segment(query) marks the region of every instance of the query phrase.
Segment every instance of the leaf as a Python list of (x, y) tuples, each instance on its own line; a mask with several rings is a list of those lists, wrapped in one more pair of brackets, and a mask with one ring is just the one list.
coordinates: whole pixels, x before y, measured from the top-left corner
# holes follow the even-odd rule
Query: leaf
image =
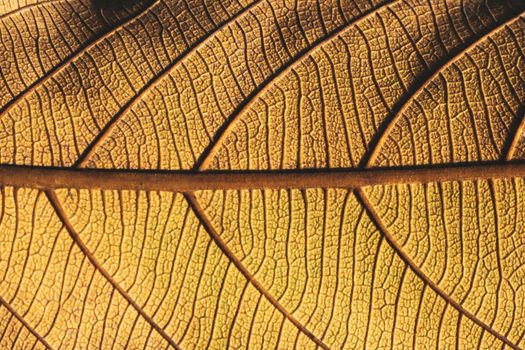
[(89, 0), (66, 1), (62, 0), (34, 0), (25, 2), (19, 1), (9, 1), (0, 3), (0, 34), (2, 38), (2, 63), (0, 67), (1, 76), (0, 83), (0, 111), (4, 112), (16, 101), (22, 99), (33, 89), (50, 75), (72, 60), (81, 52), (112, 30), (114, 26), (120, 26), (140, 11), (144, 5), (141, 1), (109, 9), (98, 9), (93, 7)]
[(253, 0), (242, 2), (160, 0), (104, 3), (79, 0), (52, 0), (35, 2), (0, 3), (2, 59), (0, 66), (0, 184), (0, 348), (98, 349), (135, 348), (167, 349), (250, 348), (344, 349), (365, 348), (524, 348), (525, 342), (523, 219), (525, 200), (524, 126), (525, 104), (525, 4), (519, 1), (443, 0), (324, 1), (302, 0), (291, 2)]

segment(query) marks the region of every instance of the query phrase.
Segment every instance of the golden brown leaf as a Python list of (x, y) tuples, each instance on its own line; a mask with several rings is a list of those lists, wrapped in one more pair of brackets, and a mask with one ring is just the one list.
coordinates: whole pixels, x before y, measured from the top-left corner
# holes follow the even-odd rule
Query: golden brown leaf
[(0, 348), (101, 349), (233, 349), (525, 348), (525, 238), (524, 130), (525, 100), (525, 5), (522, 1), (446, 0), (255, 0), (233, 1), (169, 0), (108, 2), (85, 0), (0, 1), (0, 273)]

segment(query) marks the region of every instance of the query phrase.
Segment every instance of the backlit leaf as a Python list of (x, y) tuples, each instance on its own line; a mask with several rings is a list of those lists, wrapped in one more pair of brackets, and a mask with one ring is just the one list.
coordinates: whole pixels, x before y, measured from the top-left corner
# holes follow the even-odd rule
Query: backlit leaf
[(405, 348), (519, 349), (525, 347), (525, 182), (525, 131), (525, 5), (522, 1), (448, 0), (251, 0), (233, 1), (199, 0), (111, 1), (74, 0), (0, 1), (0, 349), (352, 349)]

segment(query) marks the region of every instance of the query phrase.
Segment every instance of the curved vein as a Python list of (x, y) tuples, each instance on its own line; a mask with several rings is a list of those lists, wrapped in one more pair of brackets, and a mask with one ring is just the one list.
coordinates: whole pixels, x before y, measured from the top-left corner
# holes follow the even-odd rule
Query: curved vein
[(196, 216), (199, 220), (212, 239), (227, 257), (250, 283), (289, 321), (303, 333), (307, 336), (319, 347), (326, 350), (330, 349), (328, 345), (318, 338), (291, 314), (260, 284), (235, 255), (227, 246), (215, 229), (195, 197), (193, 193), (187, 193), (189, 192), (183, 194)]
[(0, 296), (0, 306), (2, 306), (6, 308), (28, 331), (36, 337), (38, 341), (42, 343), (47, 349), (53, 349), (50, 345), (43, 337), (39, 335), (37, 331), (27, 323), (23, 317), (14, 310), (10, 304)]
[(131, 297), (114, 279), (102, 266), (83, 242), (69, 220), (54, 191), (45, 191), (45, 193), (48, 199), (55, 212), (74, 242), (98, 272), (102, 274), (106, 280), (110, 283), (112, 287), (116, 289), (122, 296), (150, 325), (154, 329), (175, 349), (180, 350), (180, 348), (174, 341)]
[(0, 14), (0, 20), (2, 20), (5, 18), (9, 17), (18, 13), (23, 12), (32, 8), (50, 4), (58, 2), (65, 1), (66, 0), (49, 0), (49, 1), (33, 3), (31, 4), (25, 5), (10, 11), (2, 14)]
[(513, 349), (519, 349), (519, 347), (509, 339), (481, 320), (478, 317), (467, 310), (460, 304), (456, 301), (436, 284), (422, 271), (402, 248), (390, 233), (369, 201), (361, 189), (356, 189), (355, 194), (357, 199), (367, 212), (376, 227), (399, 257), (404, 261), (417, 276), (437, 294), (461, 314), (486, 331), (501, 341), (506, 345)]
[(392, 0), (374, 8), (369, 9), (351, 21), (343, 24), (337, 28), (327, 36), (322, 36), (311, 44), (310, 46), (300, 51), (291, 59), (269, 76), (249, 95), (238, 106), (219, 129), (211, 142), (199, 157), (194, 167), (195, 169), (202, 170), (207, 168), (214, 155), (218, 152), (218, 148), (229, 134), (235, 124), (238, 116), (243, 114), (253, 103), (271, 87), (274, 81), (291, 70), (295, 64), (309, 55), (324, 43), (328, 42), (336, 37), (347, 28), (361, 21), (365, 20), (375, 14), (381, 9), (391, 5), (401, 0)]
[(57, 73), (63, 70), (82, 55), (86, 51), (94, 47), (106, 39), (107, 36), (130, 23), (138, 17), (146, 12), (158, 3), (161, 0), (154, 0), (132, 15), (127, 17), (117, 25), (111, 27), (97, 35), (83, 44), (58, 64), (54, 66), (43, 75), (36, 80), (19, 93), (2, 107), (0, 109), (0, 117), (10, 112), (12, 108), (17, 105), (17, 103), (26, 97), (50, 79)]
[(175, 67), (190, 54), (205, 44), (210, 37), (221, 30), (258, 4), (261, 0), (257, 0), (245, 7), (227, 20), (218, 25), (216, 28), (197, 40), (179, 55), (175, 59), (140, 88), (138, 92), (126, 103), (120, 109), (110, 120), (87, 147), (79, 157), (73, 167), (84, 167), (95, 152), (97, 148), (106, 138), (119, 121), (140, 101), (144, 95), (166, 76), (170, 74)]
[[(355, 192), (357, 198), (362, 204), (374, 223), (396, 253), (413, 271), (421, 280), (463, 315), (492, 335), (500, 340), (513, 349), (519, 349), (518, 345), (510, 341), (505, 335), (501, 334), (489, 325), (482, 321), (463, 307), (431, 280), (425, 274), (403, 250), (382, 222), (379, 216), (366, 196), (359, 187)], [(522, 19), (523, 11), (497, 26), (461, 50), (453, 57), (441, 65), (428, 79), (424, 80), (410, 97), (405, 101), (401, 105), (395, 114), (390, 119), (386, 121), (383, 132), (379, 134), (375, 142), (372, 142), (370, 155), (363, 158), (363, 163), (367, 168), (373, 165), (385, 141), (398, 120), (403, 114), (411, 103), (416, 99), (429, 83), (438, 77), (442, 71), (453, 64), (467, 52), (491, 36), (503, 29), (515, 21)], [(511, 160), (513, 155), (514, 150), (519, 140), (519, 131), (525, 128), (525, 114), (521, 120), (514, 137), (510, 139), (507, 154), (502, 155), (504, 159)]]
[(373, 139), (369, 146), (370, 153), (367, 157), (366, 153), (361, 163), (366, 167), (372, 166), (380, 152), (390, 133), (395, 126), (398, 120), (415, 100), (426, 88), (428, 84), (434, 80), (446, 69), (452, 65), (466, 53), (488, 38), (506, 27), (515, 21), (519, 20), (523, 16), (525, 12), (523, 11), (498, 25), (482, 36), (464, 48), (460, 50), (451, 58), (442, 62), (428, 78), (419, 83), (417, 87), (411, 95), (403, 102), (400, 105), (391, 117), (387, 118), (380, 129), (381, 131), (375, 137), (375, 142)]
[(525, 112), (524, 110), (521, 117), (517, 128), (509, 143), (508, 144), (508, 148), (504, 155), (503, 156), (506, 161), (511, 161), (514, 157), (514, 155), (517, 149), (521, 136), (525, 130)]

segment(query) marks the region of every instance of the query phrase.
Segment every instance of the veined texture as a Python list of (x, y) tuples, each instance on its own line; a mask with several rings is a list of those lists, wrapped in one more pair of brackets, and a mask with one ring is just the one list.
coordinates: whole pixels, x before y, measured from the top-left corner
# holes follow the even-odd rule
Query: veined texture
[(525, 2), (517, 0), (191, 0), (98, 1), (88, 0), (0, 0), (0, 349), (525, 349), (525, 162)]

